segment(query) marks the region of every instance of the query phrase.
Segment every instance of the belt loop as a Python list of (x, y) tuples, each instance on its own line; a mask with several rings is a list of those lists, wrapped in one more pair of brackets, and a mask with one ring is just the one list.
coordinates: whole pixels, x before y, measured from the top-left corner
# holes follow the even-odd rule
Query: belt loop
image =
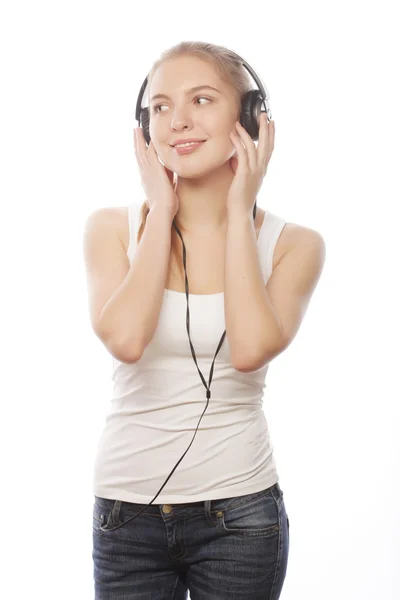
[(111, 512), (110, 519), (113, 524), (117, 525), (120, 523), (119, 519), (119, 515), (122, 503), (122, 501), (116, 500), (115, 501), (113, 508)]
[(275, 485), (275, 486), (278, 491), (279, 494), (282, 498), (283, 496), (283, 492), (281, 487), (277, 481)]
[(216, 524), (217, 523), (213, 521), (211, 513), (212, 507), (212, 500), (208, 500), (204, 501), (204, 510), (206, 518), (214, 527)]

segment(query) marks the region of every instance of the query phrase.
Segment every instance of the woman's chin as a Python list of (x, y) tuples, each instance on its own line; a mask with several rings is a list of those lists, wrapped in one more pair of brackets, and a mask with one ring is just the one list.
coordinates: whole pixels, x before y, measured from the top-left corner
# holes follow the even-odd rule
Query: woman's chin
[(177, 177), (186, 178), (188, 179), (205, 177), (221, 169), (224, 169), (228, 165), (229, 155), (225, 161), (221, 162), (221, 157), (214, 157), (214, 161), (211, 157), (208, 161), (203, 159), (199, 161), (194, 160), (186, 163), (177, 165), (176, 162), (167, 167), (176, 173)]

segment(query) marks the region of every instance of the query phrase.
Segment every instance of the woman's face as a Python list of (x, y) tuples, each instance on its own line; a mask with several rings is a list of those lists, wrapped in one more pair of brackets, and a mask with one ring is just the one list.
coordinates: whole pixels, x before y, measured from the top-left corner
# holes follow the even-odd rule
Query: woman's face
[[(235, 122), (238, 118), (236, 101), (232, 88), (222, 81), (211, 65), (195, 57), (187, 56), (166, 60), (156, 71), (151, 82), (149, 92), (149, 130), (156, 152), (165, 166), (182, 177), (196, 177), (215, 169), (225, 163), (234, 153), (235, 149), (228, 135), (235, 129)], [(171, 145), (178, 139), (192, 138), (206, 140), (195, 152), (180, 156)], [(216, 90), (203, 88), (190, 92), (190, 88), (205, 85), (213, 86)], [(163, 97), (153, 98), (153, 95), (163, 94)]]

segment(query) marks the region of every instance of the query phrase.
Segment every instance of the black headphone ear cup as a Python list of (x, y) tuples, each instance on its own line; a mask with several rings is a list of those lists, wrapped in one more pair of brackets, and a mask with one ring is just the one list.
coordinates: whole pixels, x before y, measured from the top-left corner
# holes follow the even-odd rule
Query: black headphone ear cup
[(258, 141), (259, 133), (259, 126), (257, 121), (257, 117), (261, 112), (262, 106), (264, 105), (264, 101), (260, 94), (259, 90), (252, 89), (245, 94), (242, 99), (242, 104), (240, 122), (250, 136), (254, 141)]
[(148, 145), (149, 145), (151, 140), (149, 130), (149, 107), (145, 107), (140, 109), (140, 125), (142, 128), (144, 137), (147, 144)]
[[(259, 127), (257, 121), (254, 115), (257, 115), (263, 104), (263, 100), (258, 90), (251, 90), (246, 93), (242, 99), (241, 106), (240, 123), (254, 141), (258, 141)], [(257, 201), (256, 201), (253, 208), (253, 220), (256, 220), (257, 205)], [(255, 106), (257, 110), (255, 112)]]

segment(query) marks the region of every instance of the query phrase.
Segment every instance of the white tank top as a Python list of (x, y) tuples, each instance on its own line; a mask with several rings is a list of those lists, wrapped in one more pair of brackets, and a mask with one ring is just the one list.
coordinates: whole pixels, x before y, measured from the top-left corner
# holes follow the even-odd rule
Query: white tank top
[[(143, 504), (151, 502), (191, 442), (207, 402), (206, 389), (200, 377), (191, 352), (186, 326), (186, 294), (165, 289), (157, 327), (140, 360), (133, 364), (127, 364), (112, 358), (112, 378), (114, 386), (110, 409), (97, 447), (92, 492), (99, 497)], [(209, 404), (189, 450), (156, 500), (155, 504), (191, 502), (235, 497), (264, 490), (279, 481), (266, 418), (262, 407), (268, 366), (249, 373), (236, 371), (230, 362), (229, 343), (226, 335), (215, 360)], [(210, 368), (219, 342), (226, 327), (224, 316), (224, 293), (203, 295), (189, 294), (190, 334), (199, 368), (208, 384)], [(263, 277), (265, 285), (272, 272), (274, 248), (286, 221), (266, 210), (257, 243)], [(127, 253), (131, 265), (136, 250), (141, 204), (135, 203), (129, 206), (129, 245)]]

